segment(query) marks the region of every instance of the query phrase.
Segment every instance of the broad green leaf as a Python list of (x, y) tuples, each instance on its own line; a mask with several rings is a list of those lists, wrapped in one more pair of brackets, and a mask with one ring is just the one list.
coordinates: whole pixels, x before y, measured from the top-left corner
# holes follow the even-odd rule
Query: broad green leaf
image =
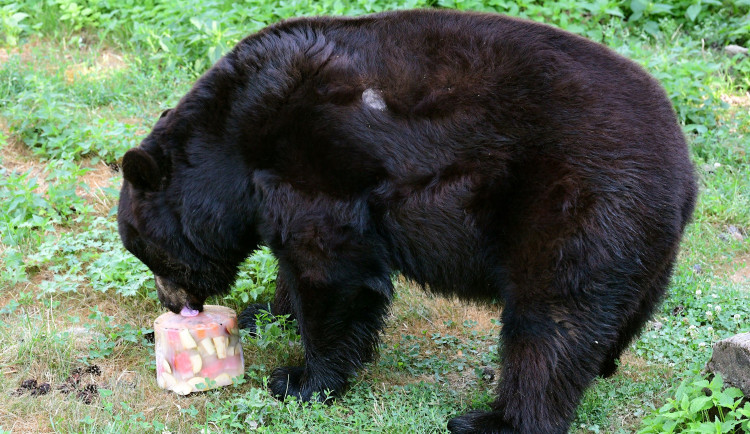
[(635, 21), (641, 18), (648, 5), (647, 0), (631, 0), (630, 6), (633, 13), (630, 17), (630, 20)]
[(690, 402), (689, 409), (690, 413), (697, 413), (701, 411), (709, 409), (713, 406), (713, 402), (712, 397), (706, 396), (702, 396), (694, 399)]
[(694, 22), (699, 14), (700, 14), (702, 8), (701, 4), (697, 3), (699, 4), (694, 4), (687, 8), (686, 13), (686, 17), (690, 19), (690, 20)]

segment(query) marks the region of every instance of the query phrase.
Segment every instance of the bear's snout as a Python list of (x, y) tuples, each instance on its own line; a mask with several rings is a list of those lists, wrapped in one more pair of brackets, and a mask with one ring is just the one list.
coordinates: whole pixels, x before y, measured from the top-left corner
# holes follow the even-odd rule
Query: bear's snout
[(191, 295), (183, 288), (173, 282), (169, 279), (161, 276), (155, 275), (155, 281), (157, 289), (158, 297), (162, 305), (174, 313), (179, 314), (184, 306), (194, 310), (203, 311), (203, 302), (206, 300), (199, 300)]

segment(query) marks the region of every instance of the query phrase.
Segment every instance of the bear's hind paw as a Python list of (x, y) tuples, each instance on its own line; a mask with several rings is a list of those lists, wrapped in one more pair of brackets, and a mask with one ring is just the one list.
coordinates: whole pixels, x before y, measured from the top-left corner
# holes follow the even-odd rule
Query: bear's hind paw
[(448, 430), (454, 434), (511, 434), (516, 432), (503, 419), (497, 412), (488, 412), (475, 410), (461, 416), (451, 419), (448, 423)]
[(247, 329), (252, 336), (256, 336), (256, 321), (258, 315), (264, 312), (269, 313), (271, 312), (271, 308), (270, 304), (250, 304), (238, 315), (238, 324), (240, 328)]

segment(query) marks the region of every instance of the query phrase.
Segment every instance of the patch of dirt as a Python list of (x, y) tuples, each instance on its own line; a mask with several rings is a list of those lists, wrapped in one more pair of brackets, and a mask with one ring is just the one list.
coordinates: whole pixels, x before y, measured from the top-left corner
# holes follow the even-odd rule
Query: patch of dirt
[(35, 418), (28, 417), (30, 418), (16, 418), (11, 425), (2, 427), (5, 429), (9, 429), (9, 432), (14, 433), (54, 433), (51, 428), (43, 426), (41, 422)]
[(97, 52), (91, 53), (95, 57), (93, 61), (82, 62), (73, 64), (67, 67), (64, 73), (65, 81), (70, 84), (82, 78), (92, 78), (97, 79), (106, 78), (110, 73), (126, 69), (128, 66), (123, 57), (112, 50), (105, 49)]
[(743, 107), (750, 107), (750, 92), (743, 95), (721, 95), (721, 100), (732, 106)]
[(620, 358), (620, 364), (616, 373), (616, 375), (621, 374), (631, 378), (636, 381), (642, 381), (643, 379), (632, 375), (635, 374), (639, 374), (647, 371), (652, 367), (646, 359), (637, 356), (629, 351), (624, 351)]
[[(52, 45), (39, 38), (32, 38), (17, 47), (11, 47), (0, 49), (0, 63), (8, 62), (11, 58), (18, 56), (22, 64), (38, 67), (48, 70), (54, 70), (69, 63), (64, 72), (65, 79), (69, 84), (81, 77), (90, 77), (96, 79), (104, 79), (113, 72), (128, 69), (128, 64), (123, 55), (111, 48), (98, 49), (96, 44), (85, 44), (73, 55), (69, 49), (64, 55), (56, 51), (50, 50)], [(75, 62), (80, 58), (86, 59), (85, 61)], [(57, 62), (52, 60), (57, 58)]]
[[(386, 346), (393, 347), (402, 343), (405, 335), (415, 336), (421, 347), (416, 357), (436, 357), (447, 363), (459, 363), (460, 359), (466, 362), (463, 370), (454, 369), (442, 374), (444, 379), (452, 390), (472, 389), (478, 387), (486, 387), (497, 382), (499, 375), (499, 365), (484, 366), (475, 364), (480, 361), (473, 355), (463, 354), (462, 347), (455, 347), (451, 344), (443, 345), (437, 343), (431, 338), (435, 333), (445, 337), (454, 336), (463, 342), (476, 332), (475, 339), (489, 342), (482, 342), (485, 351), (493, 351), (489, 346), (498, 344), (499, 326), (492, 321), (499, 318), (500, 310), (498, 306), (475, 304), (430, 294), (404, 278), (400, 278), (396, 283), (396, 291), (398, 295), (394, 301), (392, 312), (381, 340)], [(416, 375), (405, 371), (375, 368), (369, 373), (371, 382), (390, 386), (412, 384), (421, 382), (434, 383), (435, 379), (433, 374)], [(482, 373), (479, 378), (475, 369), (480, 369)]]
[(26, 63), (32, 61), (33, 59), (32, 49), (41, 45), (39, 40), (34, 39), (30, 41), (25, 43), (18, 47), (6, 47), (0, 50), (0, 63), (4, 63), (8, 61), (11, 57), (18, 55), (22, 63)]
[[(2, 163), (2, 167), (10, 172), (21, 173), (30, 172), (31, 176), (37, 178), (39, 186), (35, 191), (39, 193), (46, 191), (44, 165), (35, 159), (31, 151), (22, 143), (10, 137), (6, 145), (0, 148), (0, 160)], [(0, 127), (7, 136), (8, 130), (3, 120), (0, 120)]]
[(499, 332), (498, 326), (493, 324), (493, 320), (499, 319), (500, 313), (499, 307), (479, 304), (433, 295), (421, 289), (400, 277), (397, 287), (399, 298), (394, 305), (410, 319), (408, 323), (402, 319), (400, 324), (395, 324), (399, 330), (406, 332), (408, 329), (417, 328), (410, 333), (417, 334), (426, 329), (433, 333), (449, 334), (454, 332), (454, 328), (467, 320), (476, 322), (472, 329), (488, 333)]
[[(93, 206), (97, 213), (108, 213), (114, 203), (104, 194), (103, 189), (117, 187), (117, 175), (120, 167), (116, 164), (107, 164), (103, 161), (93, 166), (90, 160), (84, 160), (79, 164), (90, 169), (79, 179), (90, 188), (86, 189), (80, 186), (76, 190), (77, 195)], [(47, 190), (45, 164), (35, 159), (31, 151), (23, 144), (11, 139), (8, 144), (0, 149), (0, 161), (2, 161), (2, 167), (11, 172), (20, 174), (29, 172), (30, 176), (36, 178), (38, 186), (34, 191), (38, 194), (45, 194)], [(4, 125), (0, 122), (0, 128), (5, 129)]]
[[(444, 377), (448, 384), (450, 389), (456, 391), (462, 391), (476, 389), (480, 387), (486, 387), (491, 384), (493, 389), (497, 387), (495, 371), (490, 369), (492, 372), (492, 379), (484, 377), (481, 382), (472, 368), (461, 371), (454, 371), (447, 373)], [(431, 382), (435, 380), (430, 375), (430, 380), (425, 379), (425, 382)]]
[(728, 278), (734, 283), (742, 285), (745, 290), (750, 290), (750, 253), (747, 253), (736, 258), (732, 263)]
[(119, 181), (116, 176), (119, 171), (119, 167), (115, 164), (111, 165), (101, 162), (94, 166), (89, 166), (90, 170), (83, 175), (81, 179), (89, 188), (88, 191), (80, 186), (77, 188), (76, 193), (94, 207), (97, 213), (102, 214), (107, 214), (113, 205), (112, 199), (107, 197), (103, 190), (105, 188), (113, 188), (118, 187)]

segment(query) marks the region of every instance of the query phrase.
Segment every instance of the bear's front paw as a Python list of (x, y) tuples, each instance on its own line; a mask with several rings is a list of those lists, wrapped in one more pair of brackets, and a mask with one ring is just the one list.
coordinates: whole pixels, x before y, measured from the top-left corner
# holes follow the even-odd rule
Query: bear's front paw
[(274, 396), (282, 400), (289, 396), (294, 396), (299, 400), (305, 402), (312, 400), (316, 400), (322, 402), (327, 402), (334, 398), (335, 392), (322, 387), (313, 387), (313, 384), (319, 384), (320, 382), (311, 381), (307, 376), (303, 367), (280, 367), (275, 369), (271, 374), (268, 381), (269, 388)]
[(498, 412), (472, 411), (464, 415), (451, 419), (448, 423), (448, 430), (454, 434), (510, 434), (515, 433), (512, 427), (505, 422)]

